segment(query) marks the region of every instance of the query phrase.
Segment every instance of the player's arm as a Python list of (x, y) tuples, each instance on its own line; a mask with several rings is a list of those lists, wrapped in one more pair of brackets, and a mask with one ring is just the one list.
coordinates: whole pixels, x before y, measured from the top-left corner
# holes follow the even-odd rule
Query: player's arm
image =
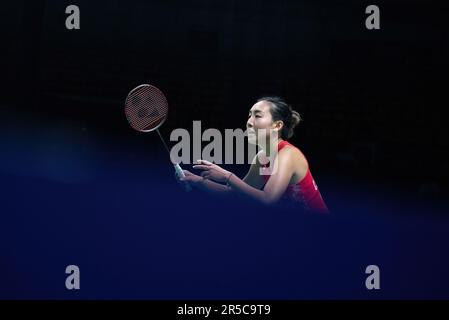
[(193, 186), (205, 191), (213, 193), (226, 193), (232, 190), (229, 186), (218, 183), (215, 182), (194, 174), (187, 170), (183, 170), (185, 176), (182, 180), (177, 176), (178, 180), (180, 180), (184, 182), (189, 183)]
[(266, 204), (271, 204), (277, 202), (287, 188), (292, 176), (294, 173), (294, 151), (290, 148), (285, 148), (278, 153), (273, 165), (273, 173), (263, 189), (262, 191), (248, 184), (236, 176), (232, 174), (228, 180), (228, 183), (234, 191), (251, 198), (259, 202)]
[[(228, 185), (217, 183), (213, 181), (194, 174), (187, 170), (184, 170), (185, 178), (182, 180), (188, 182), (192, 185), (202, 190), (214, 193), (225, 193), (232, 191), (232, 188)], [(264, 181), (261, 175), (259, 174), (260, 164), (258, 160), (258, 155), (256, 155), (253, 160), (249, 170), (245, 177), (243, 179), (244, 182), (256, 188), (260, 189), (264, 186)]]

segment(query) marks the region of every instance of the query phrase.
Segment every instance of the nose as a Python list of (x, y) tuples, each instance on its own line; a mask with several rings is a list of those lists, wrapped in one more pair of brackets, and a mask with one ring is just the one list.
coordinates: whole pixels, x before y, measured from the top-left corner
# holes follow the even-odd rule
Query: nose
[(251, 121), (252, 117), (251, 116), (248, 120), (246, 125), (248, 129), (249, 127), (249, 129), (253, 128), (252, 119)]

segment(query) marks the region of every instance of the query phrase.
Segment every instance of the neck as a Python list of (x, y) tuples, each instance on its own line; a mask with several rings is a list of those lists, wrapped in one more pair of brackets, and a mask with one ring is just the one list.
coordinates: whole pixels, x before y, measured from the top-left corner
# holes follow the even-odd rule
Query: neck
[(270, 143), (268, 143), (265, 147), (265, 153), (267, 156), (271, 156), (271, 152), (272, 153), (274, 149), (276, 153), (277, 151), (277, 147), (278, 143), (279, 143), (284, 140), (281, 138), (277, 138), (273, 139), (270, 139)]

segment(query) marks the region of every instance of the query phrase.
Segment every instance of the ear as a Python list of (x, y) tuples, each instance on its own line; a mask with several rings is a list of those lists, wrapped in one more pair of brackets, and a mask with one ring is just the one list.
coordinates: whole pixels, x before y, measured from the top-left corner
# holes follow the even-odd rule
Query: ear
[(277, 131), (280, 131), (283, 127), (284, 124), (282, 120), (277, 120), (279, 121), (275, 121), (273, 124), (273, 129)]

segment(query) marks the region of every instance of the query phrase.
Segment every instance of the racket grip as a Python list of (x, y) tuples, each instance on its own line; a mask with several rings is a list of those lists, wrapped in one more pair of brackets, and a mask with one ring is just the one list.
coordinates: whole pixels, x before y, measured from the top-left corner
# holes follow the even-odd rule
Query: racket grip
[[(177, 164), (178, 163), (174, 164), (175, 171), (178, 176), (184, 178), (185, 176), (185, 175), (181, 167)], [(185, 190), (187, 191), (191, 191), (192, 189), (191, 185), (189, 183), (185, 183)]]

